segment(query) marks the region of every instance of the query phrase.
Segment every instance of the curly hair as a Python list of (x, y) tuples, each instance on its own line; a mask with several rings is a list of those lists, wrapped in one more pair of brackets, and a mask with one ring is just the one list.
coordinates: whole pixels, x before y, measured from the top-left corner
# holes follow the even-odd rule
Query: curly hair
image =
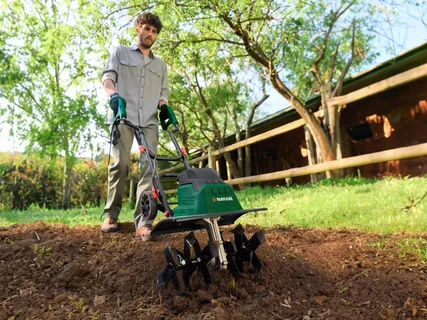
[(140, 27), (145, 24), (153, 26), (157, 28), (157, 31), (159, 34), (162, 28), (162, 24), (158, 16), (150, 12), (145, 12), (140, 14), (139, 15), (136, 20), (135, 25), (136, 26)]

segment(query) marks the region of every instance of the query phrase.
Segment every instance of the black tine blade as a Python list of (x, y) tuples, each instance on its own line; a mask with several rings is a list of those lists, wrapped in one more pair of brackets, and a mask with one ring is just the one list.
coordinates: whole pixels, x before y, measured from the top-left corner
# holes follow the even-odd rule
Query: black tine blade
[(162, 271), (158, 273), (157, 280), (157, 287), (159, 288), (167, 285), (172, 278), (171, 275), (172, 272), (174, 272), (171, 268), (170, 266), (166, 266)]
[(196, 241), (196, 239), (193, 231), (191, 231), (191, 233), (190, 231), (188, 235), (187, 233), (187, 235), (184, 239), (189, 241), (192, 242)]
[(172, 282), (175, 289), (178, 295), (183, 296), (185, 296), (190, 295), (187, 292), (183, 291), (182, 290), (180, 286), (178, 278), (176, 273), (174, 269), (171, 275)]
[(261, 230), (263, 231), (258, 231), (251, 237), (249, 241), (251, 249), (254, 250), (256, 250), (259, 246), (265, 242), (265, 231)]
[(195, 232), (190, 232), (184, 239), (184, 257), (187, 259), (189, 259), (191, 255), (191, 247), (193, 247), (194, 243), (198, 241), (196, 239), (194, 233)]
[(184, 243), (184, 253), (186, 258), (190, 258), (191, 254), (190, 255), (191, 250), (191, 246), (194, 250), (194, 252), (196, 256), (199, 256), (201, 252), (201, 249), (198, 241), (194, 234), (194, 232), (190, 232), (185, 238)]
[(207, 247), (206, 245), (202, 251), (201, 251), (199, 256), (202, 257), (209, 257), (210, 253), (210, 248), (208, 244)]
[(209, 248), (210, 256), (213, 258), (217, 258), (219, 255), (218, 245), (217, 244), (213, 242), (209, 242), (208, 246)]
[(236, 262), (237, 268), (240, 273), (243, 273), (244, 269), (244, 261), (242, 259), (238, 258), (236, 258)]
[(228, 256), (227, 258), (228, 264), (228, 268), (231, 273), (234, 276), (232, 277), (236, 277), (240, 275), (240, 272), (238, 267), (235, 261), (232, 257)]
[(200, 263), (199, 264), (199, 268), (202, 274), (204, 280), (205, 288), (203, 289), (207, 290), (209, 289), (212, 283), (212, 281), (210, 273), (206, 264), (202, 262)]
[(223, 244), (225, 252), (226, 250), (227, 255), (235, 255), (235, 254), (237, 251), (233, 243), (228, 241), (224, 241)]
[(252, 252), (251, 257), (251, 264), (252, 264), (254, 268), (256, 273), (258, 273), (260, 270), (262, 266), (261, 262), (255, 253), (256, 252)]
[(183, 280), (185, 288), (185, 289), (189, 291), (190, 289), (190, 279), (193, 272), (184, 269), (183, 272)]
[(242, 225), (240, 224), (238, 224), (235, 229), (234, 228), (231, 232), (235, 234), (236, 235), (242, 235), (245, 231)]
[(174, 247), (170, 245), (166, 245), (164, 248), (164, 253), (166, 260), (167, 263), (172, 265), (175, 268), (179, 266), (178, 250)]

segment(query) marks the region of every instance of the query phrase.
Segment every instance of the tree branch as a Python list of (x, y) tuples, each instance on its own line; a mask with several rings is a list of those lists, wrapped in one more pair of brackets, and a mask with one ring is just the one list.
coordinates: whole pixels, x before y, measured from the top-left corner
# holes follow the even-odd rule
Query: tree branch
[(335, 96), (341, 92), (343, 83), (346, 76), (349, 70), (349, 69), (356, 58), (355, 40), (356, 26), (356, 22), (354, 19), (352, 25), (353, 28), (352, 33), (351, 52), (351, 56), (347, 62), (338, 80), (334, 90), (331, 97)]
[(247, 123), (250, 124), (252, 123), (255, 113), (256, 109), (267, 99), (268, 99), (270, 95), (264, 93), (264, 96), (254, 104), (251, 108), (251, 110), (247, 120)]
[(336, 48), (334, 52), (331, 56), (330, 58), (329, 69), (329, 74), (327, 83), (330, 84), (332, 83), (334, 71), (336, 60), (339, 52), (339, 48), (341, 43), (341, 41), (339, 41)]

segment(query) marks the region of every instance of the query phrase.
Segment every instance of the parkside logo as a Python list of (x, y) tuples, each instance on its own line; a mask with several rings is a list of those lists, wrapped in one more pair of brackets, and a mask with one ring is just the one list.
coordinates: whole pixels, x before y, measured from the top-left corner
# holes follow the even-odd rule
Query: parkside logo
[(233, 198), (231, 197), (220, 197), (216, 198), (213, 198), (213, 201), (216, 202), (229, 201), (233, 201)]

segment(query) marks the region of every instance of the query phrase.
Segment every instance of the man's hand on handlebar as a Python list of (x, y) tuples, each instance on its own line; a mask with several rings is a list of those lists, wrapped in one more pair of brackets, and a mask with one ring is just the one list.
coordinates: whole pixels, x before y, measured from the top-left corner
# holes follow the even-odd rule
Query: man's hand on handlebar
[(169, 105), (164, 104), (162, 105), (161, 105), (159, 109), (160, 109), (159, 117), (162, 129), (165, 130), (172, 124), (174, 127), (178, 126), (178, 122), (176, 118), (175, 114), (173, 110)]
[(113, 117), (115, 121), (120, 119), (122, 118), (126, 118), (126, 100), (117, 93), (115, 93), (110, 96), (110, 100), (109, 105), (111, 109), (112, 109), (114, 113)]

